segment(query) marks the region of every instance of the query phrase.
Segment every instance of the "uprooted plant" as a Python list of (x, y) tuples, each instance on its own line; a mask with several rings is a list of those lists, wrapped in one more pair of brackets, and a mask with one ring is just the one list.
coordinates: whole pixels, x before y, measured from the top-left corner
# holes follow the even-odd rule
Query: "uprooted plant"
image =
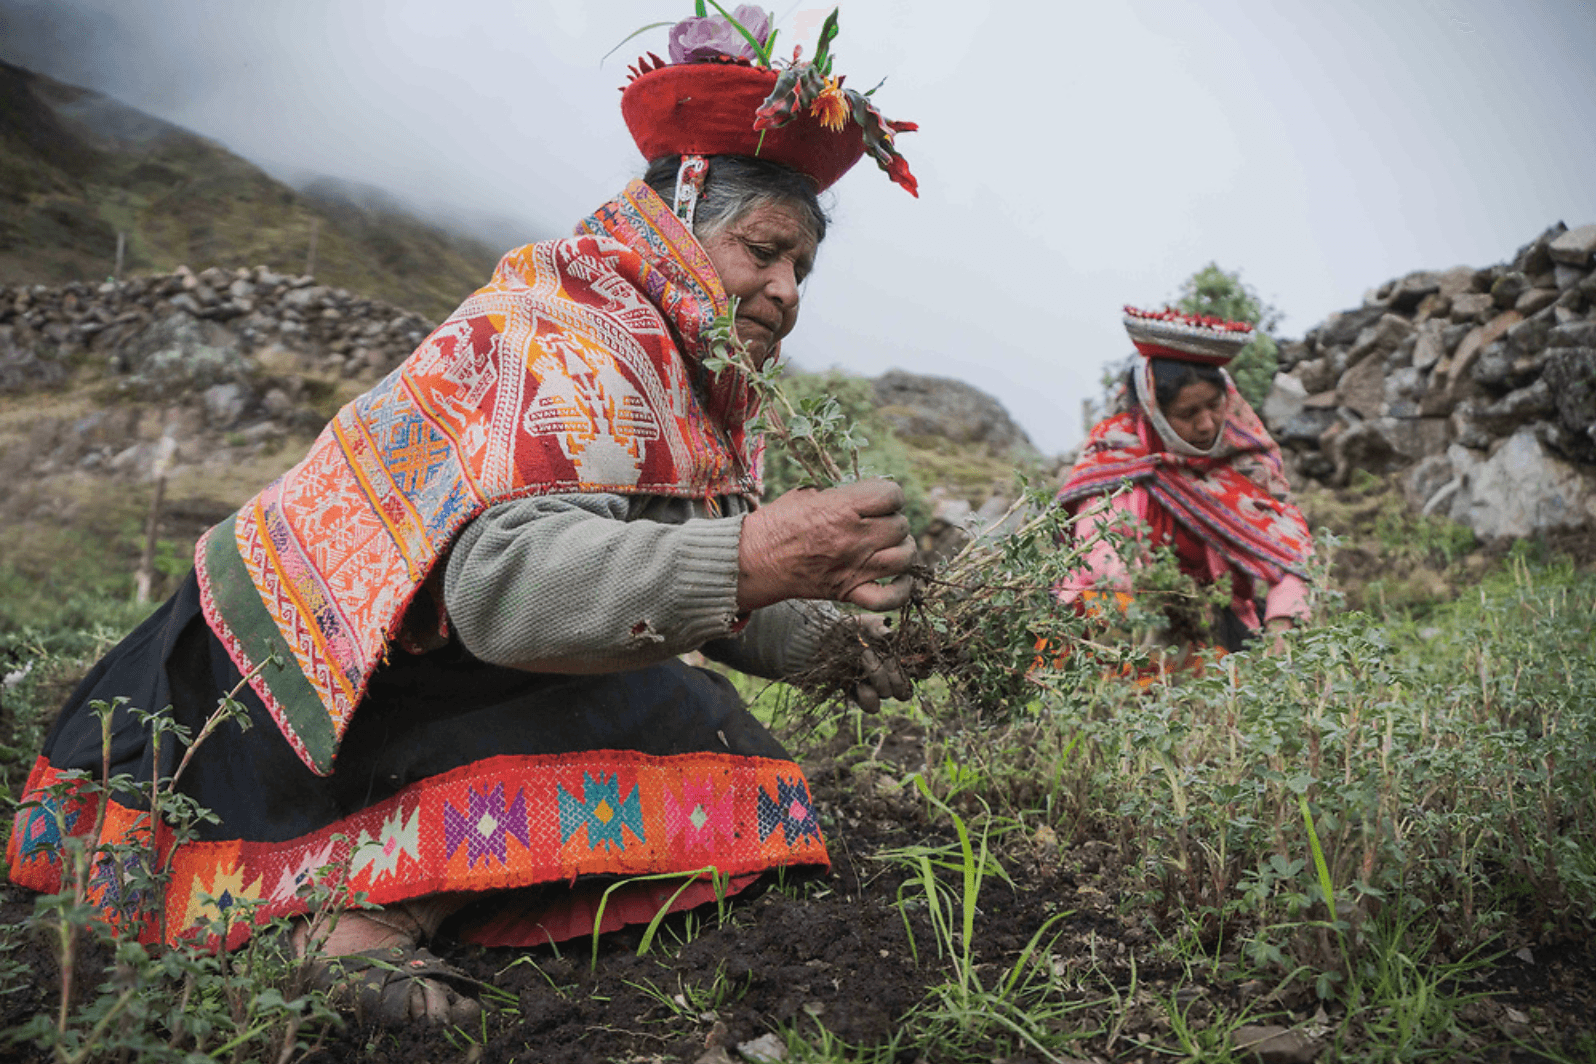
[[(815, 705), (841, 700), (866, 676), (865, 654), (891, 654), (911, 680), (944, 676), (959, 704), (983, 712), (1011, 712), (1031, 702), (1039, 685), (1058, 690), (1079, 686), (1106, 667), (1133, 670), (1145, 666), (1156, 650), (1149, 635), (1205, 613), (1214, 595), (1180, 572), (1168, 548), (1146, 551), (1135, 569), (1135, 596), (1123, 596), (1111, 611), (1061, 605), (1052, 590), (1084, 561), (1086, 553), (1102, 538), (1129, 555), (1137, 534), (1124, 520), (1105, 521), (1088, 539), (1072, 539), (1069, 514), (1054, 504), (1047, 486), (1033, 486), (1018, 474), (1017, 499), (997, 521), (975, 531), (956, 555), (940, 563), (920, 561), (911, 568), (917, 590), (883, 641), (854, 626), (837, 626), (808, 671), (790, 681)], [(734, 302), (711, 327), (711, 351), (703, 363), (712, 372), (741, 371), (761, 402), (755, 428), (804, 472), (807, 487), (830, 488), (869, 474), (860, 452), (870, 443), (832, 395), (821, 393), (794, 401), (781, 385), (783, 366), (777, 361), (761, 364), (736, 336)]]

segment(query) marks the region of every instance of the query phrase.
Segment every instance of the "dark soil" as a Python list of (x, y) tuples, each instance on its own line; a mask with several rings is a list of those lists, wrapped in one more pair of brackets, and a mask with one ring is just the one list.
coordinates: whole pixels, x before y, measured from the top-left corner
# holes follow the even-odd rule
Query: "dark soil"
[[(603, 940), (594, 969), (588, 942), (569, 943), (561, 950), (488, 950), (440, 940), (433, 947), (450, 961), (504, 993), (490, 996), (485, 1046), (423, 1026), (397, 1030), (345, 1026), (327, 1033), (312, 1062), (706, 1061), (738, 1060), (737, 1045), (792, 1027), (858, 1048), (900, 1044), (885, 1060), (960, 1060), (941, 1051), (926, 1055), (904, 1037), (914, 1008), (951, 975), (920, 908), (915, 910), (916, 961), (897, 902), (904, 876), (899, 866), (877, 858), (885, 849), (955, 840), (897, 780), (923, 765), (923, 750), (912, 726), (883, 720), (879, 750), (837, 745), (806, 757), (816, 798), (824, 810), (833, 870), (807, 882), (772, 885), (732, 906), (729, 923), (718, 927), (714, 911), (673, 917), (647, 955), (637, 957), (638, 931)], [(1320, 1007), (1306, 989), (1270, 998), (1271, 986), (1215, 978), (1207, 965), (1192, 972), (1161, 958), (1155, 918), (1124, 903), (1133, 893), (1110, 842), (1089, 838), (1064, 848), (1047, 833), (1006, 846), (1002, 862), (1014, 886), (992, 878), (983, 886), (976, 926), (976, 971), (991, 980), (1014, 963), (1041, 924), (1064, 910), (1050, 963), (1080, 977), (1081, 999), (1103, 1003), (1080, 1012), (1076, 1058), (1104, 1061), (1172, 1060), (1167, 1002), (1181, 1001), (1193, 1026), (1249, 1008), (1257, 1022), (1287, 1025), (1310, 1020)], [(1583, 945), (1555, 944), (1497, 959), (1482, 982), (1462, 989), (1492, 993), (1462, 1017), (1473, 1047), (1448, 1059), (1546, 1060), (1511, 1043), (1574, 1046), (1596, 1009), (1596, 963)], [(0, 995), (0, 1029), (56, 1007), (57, 965), (48, 943), (40, 939), (20, 947), (39, 979)], [(0, 923), (14, 928), (32, 907), (30, 893), (8, 885), (0, 889)], [(965, 1060), (1029, 1061), (1012, 1046), (977, 1045)], [(82, 958), (85, 994), (108, 958)], [(704, 995), (718, 986), (721, 1000), (706, 1008)], [(1332, 1048), (1320, 1060), (1342, 1059)]]

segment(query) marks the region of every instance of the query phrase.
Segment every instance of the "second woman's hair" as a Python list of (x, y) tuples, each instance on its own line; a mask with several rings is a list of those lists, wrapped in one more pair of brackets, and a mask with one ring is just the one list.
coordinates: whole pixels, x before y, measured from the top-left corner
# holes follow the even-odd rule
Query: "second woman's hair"
[[(1215, 385), (1222, 391), (1226, 390), (1225, 376), (1218, 366), (1166, 358), (1155, 357), (1150, 359), (1156, 401), (1160, 409), (1166, 412), (1184, 387), (1194, 382), (1203, 382)], [(1125, 386), (1130, 396), (1136, 396), (1135, 377), (1136, 368), (1134, 364), (1126, 373)]]
[[(817, 245), (825, 238), (828, 220), (811, 179), (791, 168), (770, 161), (735, 155), (709, 156), (705, 182), (695, 210), (694, 235), (702, 241), (736, 222), (751, 210), (772, 203), (784, 203), (796, 206), (807, 223)], [(670, 156), (653, 161), (645, 172), (644, 181), (668, 204), (673, 203), (680, 156)]]

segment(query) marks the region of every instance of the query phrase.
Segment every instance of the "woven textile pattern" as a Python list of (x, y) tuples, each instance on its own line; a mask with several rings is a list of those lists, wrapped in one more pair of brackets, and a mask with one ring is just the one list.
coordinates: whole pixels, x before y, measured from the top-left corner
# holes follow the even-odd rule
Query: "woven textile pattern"
[[(252, 925), (310, 911), (309, 886), (364, 892), (374, 904), (385, 905), (440, 892), (494, 890), (596, 875), (635, 876), (709, 868), (730, 876), (751, 875), (776, 866), (829, 865), (810, 794), (799, 768), (790, 762), (708, 753), (661, 757), (623, 751), (597, 751), (572, 754), (489, 758), (419, 783), (318, 831), (284, 842), (188, 842), (172, 853), (169, 828), (155, 846), (129, 860), (173, 861), (162, 907), (132, 895), (128, 870), (107, 854), (99, 857), (91, 875), (90, 901), (111, 921), (149, 941), (192, 938), (234, 948), (248, 938)], [(51, 791), (74, 789), (62, 773), (40, 758), (25, 791), (38, 805), (19, 814), (6, 854), (15, 882), (48, 893), (62, 889), (61, 834), (88, 835), (97, 821), (99, 795), (60, 798)], [(148, 840), (149, 815), (112, 801), (95, 844)], [(164, 910), (165, 926), (127, 926), (126, 913)]]
[[(322, 775), (331, 771), (337, 747), (370, 677), (398, 633), (406, 608), (462, 526), (491, 504), (528, 495), (593, 492), (708, 498), (760, 492), (761, 442), (744, 430), (753, 412), (747, 380), (737, 373), (710, 374), (699, 365), (710, 325), (728, 304), (712, 264), (700, 245), (647, 186), (635, 181), (566, 239), (522, 247), (503, 258), (490, 283), (471, 296), (388, 377), (338, 412), (302, 461), (202, 539), (195, 554), (205, 616), (305, 764)], [(286, 667), (262, 664), (276, 651)]]
[(1064, 505), (1114, 490), (1125, 480), (1143, 484), (1174, 517), (1241, 570), (1272, 585), (1286, 572), (1305, 577), (1313, 549), (1311, 533), (1301, 512), (1284, 498), (1288, 489), (1279, 450), (1252, 409), (1230, 383), (1227, 396), (1228, 410), (1219, 448), (1209, 457), (1190, 457), (1161, 450), (1142, 410), (1136, 409), (1106, 419), (1095, 426), (1056, 500)]

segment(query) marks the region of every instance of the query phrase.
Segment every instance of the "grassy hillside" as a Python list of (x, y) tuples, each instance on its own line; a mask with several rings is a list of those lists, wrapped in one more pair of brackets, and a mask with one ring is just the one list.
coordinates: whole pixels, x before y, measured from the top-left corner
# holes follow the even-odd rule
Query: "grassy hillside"
[(166, 271), (185, 263), (192, 268), (264, 264), (282, 273), (304, 272), (314, 231), (316, 241), (315, 272), (321, 283), (375, 296), (439, 319), (487, 278), (502, 250), (427, 225), (393, 207), (329, 193), (299, 193), (215, 143), (101, 96), (0, 62), (0, 283), (54, 283), (105, 278), (114, 268), (118, 231), (128, 234), (123, 272)]

